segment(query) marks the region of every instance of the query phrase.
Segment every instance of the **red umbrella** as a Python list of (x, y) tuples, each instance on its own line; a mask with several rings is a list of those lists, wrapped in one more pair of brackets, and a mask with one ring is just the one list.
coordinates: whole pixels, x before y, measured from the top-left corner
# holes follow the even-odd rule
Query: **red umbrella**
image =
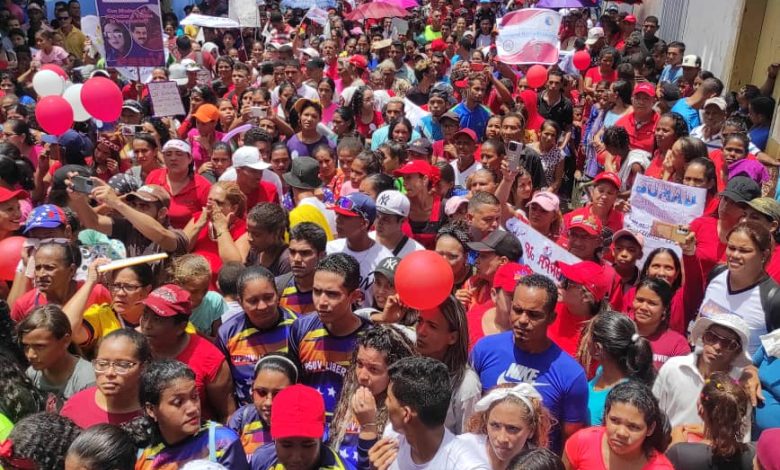
[(380, 2), (364, 3), (358, 7), (353, 11), (344, 15), (345, 19), (356, 21), (370, 19), (381, 19), (389, 17), (407, 17), (410, 13), (404, 9), (389, 3)]

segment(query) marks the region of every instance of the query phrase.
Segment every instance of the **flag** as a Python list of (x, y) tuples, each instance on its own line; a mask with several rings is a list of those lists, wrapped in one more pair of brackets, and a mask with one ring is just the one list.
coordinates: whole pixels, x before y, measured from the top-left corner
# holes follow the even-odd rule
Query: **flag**
[(498, 20), (498, 37), (496, 43), (499, 61), (509, 64), (553, 64), (558, 62), (559, 50), (559, 39), (558, 35), (561, 21), (560, 13), (552, 10), (530, 8), (516, 11), (509, 13)]

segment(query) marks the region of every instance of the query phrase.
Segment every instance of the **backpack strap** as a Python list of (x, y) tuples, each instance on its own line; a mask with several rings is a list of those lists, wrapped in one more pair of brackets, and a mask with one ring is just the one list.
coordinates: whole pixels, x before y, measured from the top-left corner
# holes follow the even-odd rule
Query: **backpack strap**
[(398, 255), (402, 250), (405, 246), (409, 239), (409, 237), (405, 235), (403, 237), (392, 252), (393, 257), (397, 257)]
[(217, 462), (216, 453), (216, 424), (212, 421), (208, 421), (208, 443), (209, 457), (209, 461), (213, 462)]
[(724, 264), (716, 264), (712, 269), (708, 275), (706, 281), (707, 281), (707, 285), (711, 283), (713, 279), (727, 270), (727, 266)]
[(771, 277), (767, 277), (759, 286), (760, 290), (761, 304), (765, 314), (765, 324), (768, 333), (780, 327), (780, 294), (780, 286)]

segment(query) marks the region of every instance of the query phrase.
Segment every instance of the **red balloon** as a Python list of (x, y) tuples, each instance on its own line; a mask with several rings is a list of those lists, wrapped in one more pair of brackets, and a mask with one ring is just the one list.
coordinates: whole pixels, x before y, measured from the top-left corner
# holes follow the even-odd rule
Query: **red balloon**
[(547, 80), (547, 69), (541, 65), (537, 64), (530, 67), (527, 72), (526, 75), (527, 82), (530, 87), (535, 89), (544, 86)]
[(53, 71), (59, 75), (64, 79), (66, 80), (69, 78), (67, 74), (62, 68), (55, 64), (46, 64), (41, 66), (41, 70), (49, 70)]
[(591, 57), (589, 52), (585, 50), (577, 51), (573, 56), (573, 61), (572, 59), (573, 64), (578, 71), (583, 71), (589, 68), (591, 63)]
[(84, 109), (94, 118), (106, 122), (116, 121), (120, 116), (123, 100), (122, 92), (116, 83), (105, 77), (93, 77), (86, 81), (82, 88), (80, 96)]
[(36, 106), (35, 111), (36, 119), (43, 130), (49, 134), (60, 135), (70, 129), (74, 121), (74, 114), (71, 106), (62, 96), (52, 95), (41, 99)]
[(10, 237), (0, 240), (0, 280), (5, 281), (10, 281), (14, 279), (17, 266), (21, 257), (21, 251), (26, 239), (25, 237), (17, 236)]
[(433, 251), (421, 250), (407, 255), (399, 264), (395, 274), (395, 287), (401, 301), (407, 306), (420, 310), (425, 310), (437, 307), (450, 295), (454, 285), (454, 275), (451, 267), (443, 257)]

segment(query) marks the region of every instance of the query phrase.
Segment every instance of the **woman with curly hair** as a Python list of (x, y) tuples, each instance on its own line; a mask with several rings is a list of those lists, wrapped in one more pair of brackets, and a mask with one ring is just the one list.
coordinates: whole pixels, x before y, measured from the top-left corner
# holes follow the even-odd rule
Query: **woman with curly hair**
[(44, 408), (44, 400), (42, 395), (27, 376), (17, 362), (7, 355), (4, 350), (0, 355), (0, 439), (4, 439), (16, 423), (27, 416), (40, 411)]
[(549, 412), (543, 405), (542, 397), (532, 385), (524, 383), (500, 385), (493, 389), (477, 403), (466, 429), (468, 433), (460, 435), (458, 439), (470, 444), (481, 458), (494, 470), (505, 470), (511, 460), (522, 452), (531, 449), (548, 447), (548, 435), (552, 425), (552, 419)]
[(122, 426), (134, 436), (137, 446), (143, 448), (134, 467), (139, 470), (148, 470), (162, 468), (179, 468), (191, 460), (206, 459), (234, 470), (248, 470), (247, 458), (237, 434), (232, 430), (210, 420), (201, 421), (201, 403), (195, 380), (195, 373), (186, 365), (171, 358), (151, 362), (141, 375), (139, 396), (145, 415)]
[(71, 444), (80, 433), (80, 429), (69, 419), (56, 414), (41, 412), (29, 416), (19, 421), (4, 441), (0, 446), (0, 465), (8, 469), (63, 470), (66, 454)]
[(745, 389), (723, 372), (717, 372), (710, 375), (706, 381), (698, 400), (698, 411), (704, 423), (703, 428), (699, 426), (688, 427), (684, 425), (673, 430), (672, 437), (674, 444), (665, 453), (676, 469), (705, 469), (714, 470), (718, 469), (749, 470), (753, 468), (754, 449), (742, 442), (748, 430), (746, 416), (749, 409), (749, 401)]
[(133, 470), (135, 465), (137, 450), (130, 436), (124, 431), (116, 426), (108, 424), (98, 424), (82, 432), (73, 442), (68, 450), (65, 460), (65, 468), (83, 470)]
[(328, 445), (348, 461), (357, 466), (358, 448), (358, 439), (372, 439), (382, 435), (388, 422), (387, 407), (385, 401), (389, 379), (388, 368), (400, 359), (415, 355), (414, 345), (404, 331), (397, 326), (380, 324), (368, 329), (359, 339), (353, 354), (350, 367), (346, 374), (343, 387), (330, 426)]

